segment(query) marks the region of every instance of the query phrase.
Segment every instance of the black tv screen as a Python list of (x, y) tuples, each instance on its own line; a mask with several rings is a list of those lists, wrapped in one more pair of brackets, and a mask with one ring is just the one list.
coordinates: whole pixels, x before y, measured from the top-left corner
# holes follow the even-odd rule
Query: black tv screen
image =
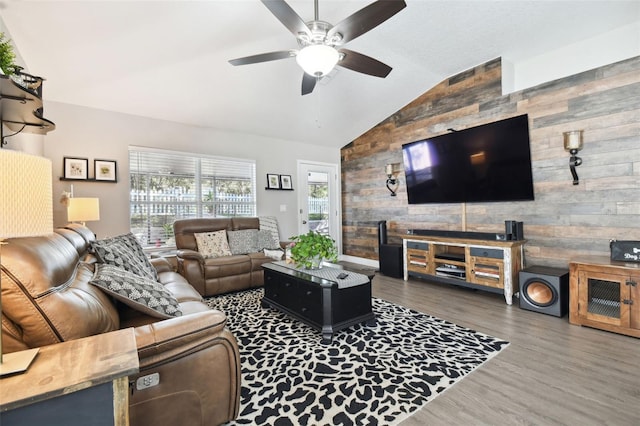
[(402, 146), (405, 175), (409, 204), (472, 202), (497, 202), (533, 200), (534, 196), (531, 161), (528, 117), (527, 114), (515, 117), (459, 131), (455, 131), (428, 139), (416, 141)]

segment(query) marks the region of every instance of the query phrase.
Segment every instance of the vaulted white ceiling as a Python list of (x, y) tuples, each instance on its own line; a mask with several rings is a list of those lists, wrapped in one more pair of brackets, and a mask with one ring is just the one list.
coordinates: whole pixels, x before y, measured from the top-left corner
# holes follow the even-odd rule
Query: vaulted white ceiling
[[(319, 83), (311, 95), (300, 96), (302, 73), (294, 58), (233, 68), (227, 60), (248, 55), (298, 47), (294, 37), (259, 0), (161, 1), (56, 1), (2, 0), (0, 14), (29, 72), (45, 77), (44, 98), (48, 100), (213, 128), (336, 147), (345, 145), (447, 77), (497, 57), (520, 61), (639, 20), (640, 1), (455, 1), (409, 0), (405, 9), (381, 25), (346, 45), (350, 49), (373, 57), (394, 68), (386, 80), (339, 68)], [(367, 0), (319, 0), (320, 19), (335, 24), (371, 2)], [(313, 20), (313, 0), (292, 0), (288, 2), (304, 20)]]

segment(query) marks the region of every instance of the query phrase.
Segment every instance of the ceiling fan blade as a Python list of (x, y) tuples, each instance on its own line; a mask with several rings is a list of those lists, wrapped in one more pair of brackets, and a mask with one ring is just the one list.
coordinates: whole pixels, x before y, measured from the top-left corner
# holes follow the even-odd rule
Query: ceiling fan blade
[(340, 49), (339, 52), (344, 55), (341, 60), (338, 61), (337, 65), (350, 69), (357, 72), (379, 77), (384, 78), (391, 72), (392, 68), (389, 66), (375, 59), (360, 53), (346, 49)]
[(284, 59), (296, 56), (296, 50), (287, 50), (285, 51), (278, 51), (260, 54), (229, 60), (229, 64), (230, 63), (235, 66), (251, 64), (270, 61)]
[(305, 72), (304, 74), (303, 72), (302, 87), (302, 95), (306, 95), (312, 93), (315, 87), (317, 81), (317, 77), (311, 76)]
[(262, 2), (281, 23), (296, 37), (298, 37), (300, 33), (306, 34), (311, 38), (311, 32), (302, 18), (283, 0), (261, 0)]
[(374, 28), (388, 19), (406, 7), (405, 1), (401, 0), (379, 0), (363, 8), (341, 21), (328, 31), (328, 39), (337, 33), (342, 34), (342, 38), (341, 43), (346, 43), (356, 38)]

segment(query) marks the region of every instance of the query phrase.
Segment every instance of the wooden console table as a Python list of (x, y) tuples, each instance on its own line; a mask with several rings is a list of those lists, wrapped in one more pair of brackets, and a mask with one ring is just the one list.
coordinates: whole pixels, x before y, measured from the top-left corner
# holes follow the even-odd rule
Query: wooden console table
[(139, 364), (134, 330), (130, 328), (39, 348), (41, 349), (26, 373), (0, 378), (0, 423), (4, 426), (25, 425), (89, 425), (93, 426), (110, 425), (125, 426), (129, 424), (128, 411), (128, 376), (138, 372)]
[(410, 234), (403, 236), (404, 270), (404, 281), (408, 280), (409, 276), (414, 276), (438, 282), (479, 289), (496, 293), (503, 293), (507, 304), (511, 306), (513, 293), (518, 281), (518, 274), (523, 265), (523, 248), (526, 240), (494, 240), (474, 239)]

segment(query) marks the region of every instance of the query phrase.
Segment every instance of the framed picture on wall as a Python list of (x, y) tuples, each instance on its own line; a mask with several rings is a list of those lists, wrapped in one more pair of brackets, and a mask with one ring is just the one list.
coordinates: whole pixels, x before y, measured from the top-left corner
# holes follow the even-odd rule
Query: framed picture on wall
[(101, 160), (95, 159), (94, 164), (95, 180), (102, 181), (117, 182), (117, 165), (116, 161), (110, 160)]
[(291, 190), (293, 189), (292, 184), (292, 180), (290, 175), (280, 175), (281, 190), (282, 189), (287, 190)]
[(267, 174), (267, 189), (280, 189), (280, 182), (279, 175), (277, 174)]
[(63, 179), (84, 180), (88, 179), (88, 158), (63, 157)]

